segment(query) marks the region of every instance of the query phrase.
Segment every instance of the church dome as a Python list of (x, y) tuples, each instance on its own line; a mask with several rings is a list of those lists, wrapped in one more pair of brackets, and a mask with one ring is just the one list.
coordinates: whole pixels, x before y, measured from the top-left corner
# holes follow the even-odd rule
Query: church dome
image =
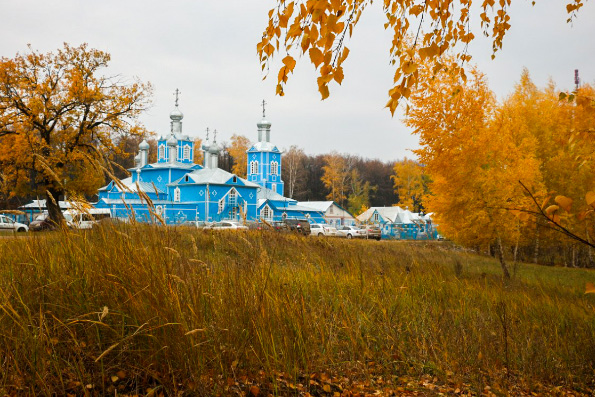
[(139, 145), (139, 149), (142, 150), (148, 150), (150, 147), (146, 140), (143, 140)]
[(216, 143), (218, 142), (213, 142), (208, 149), (209, 153), (214, 154), (219, 154), (220, 150), (219, 145)]
[(258, 128), (267, 128), (267, 129), (271, 127), (271, 122), (263, 118), (263, 119), (258, 122), (257, 124)]
[(182, 112), (181, 112), (177, 106), (176, 106), (174, 110), (170, 113), (170, 119), (173, 121), (181, 121), (183, 118), (184, 117)]

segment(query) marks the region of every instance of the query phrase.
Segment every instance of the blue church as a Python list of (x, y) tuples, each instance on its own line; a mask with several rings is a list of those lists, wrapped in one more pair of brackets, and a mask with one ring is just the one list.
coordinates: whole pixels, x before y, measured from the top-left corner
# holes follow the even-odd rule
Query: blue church
[[(218, 161), (221, 148), (217, 143), (215, 130), (211, 143), (208, 132), (202, 148), (195, 148), (193, 140), (182, 132), (183, 115), (178, 106), (178, 98), (176, 93), (175, 109), (170, 114), (170, 133), (159, 137), (157, 143), (157, 163), (148, 164), (149, 145), (145, 140), (139, 144), (139, 153), (135, 158), (136, 168), (129, 169), (131, 176), (120, 181), (113, 181), (99, 190), (96, 208), (108, 208), (113, 218), (134, 218), (141, 222), (151, 222), (156, 217), (151, 212), (158, 215), (168, 224), (178, 224), (189, 220), (211, 222), (223, 220), (276, 221), (286, 218), (305, 218), (317, 223), (325, 223), (324, 214), (320, 211), (300, 204), (296, 201), (283, 196), (284, 184), (281, 177), (282, 163), (282, 152), (270, 141), (271, 123), (265, 119), (264, 104), (263, 100), (263, 118), (258, 124), (258, 141), (247, 152), (247, 179), (242, 178), (219, 168)], [(194, 150), (203, 150), (204, 160), (202, 166), (193, 162)]]

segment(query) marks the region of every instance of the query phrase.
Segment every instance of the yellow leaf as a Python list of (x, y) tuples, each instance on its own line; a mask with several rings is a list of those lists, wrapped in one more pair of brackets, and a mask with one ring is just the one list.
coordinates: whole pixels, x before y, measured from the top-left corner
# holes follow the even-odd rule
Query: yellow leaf
[(287, 55), (282, 61), (284, 65), (285, 65), (289, 72), (292, 72), (296, 64), (296, 62), (294, 58), (289, 55)]
[(595, 286), (592, 282), (588, 282), (586, 283), (585, 294), (588, 294), (595, 293)]
[(559, 206), (565, 210), (565, 211), (570, 212), (573, 201), (572, 199), (565, 196), (557, 195), (554, 200)]
[(121, 370), (116, 373), (116, 375), (121, 379), (125, 379), (127, 375), (125, 371)]
[(111, 376), (111, 381), (114, 383), (118, 381), (119, 379), (120, 378), (116, 375), (112, 375), (114, 376)]
[(546, 215), (550, 215), (559, 209), (559, 206), (557, 205), (551, 205), (545, 209), (545, 211)]
[(326, 383), (323, 387), (323, 390), (328, 393), (332, 392), (331, 391), (331, 386), (327, 384)]
[(329, 90), (327, 85), (325, 84), (319, 86), (319, 92), (321, 93), (322, 99), (323, 100), (327, 98), (328, 98), (329, 94)]
[(403, 64), (402, 69), (405, 74), (410, 74), (417, 70), (417, 65), (415, 62), (411, 61), (408, 61)]
[(592, 206), (594, 206), (595, 202), (595, 192), (591, 191), (588, 191), (586, 195), (586, 199), (587, 205)]
[(324, 58), (323, 53), (318, 48), (314, 47), (309, 49), (309, 55), (312, 62), (315, 66), (317, 68), (323, 60)]
[(341, 84), (344, 78), (344, 75), (342, 67), (337, 67), (333, 75), (334, 80), (339, 84)]

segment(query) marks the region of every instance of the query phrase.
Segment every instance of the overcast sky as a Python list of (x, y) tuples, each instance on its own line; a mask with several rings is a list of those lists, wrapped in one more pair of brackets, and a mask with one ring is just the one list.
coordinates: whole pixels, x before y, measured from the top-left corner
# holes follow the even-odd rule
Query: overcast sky
[[(169, 133), (169, 114), (174, 106), (174, 90), (181, 89), (180, 108), (184, 114), (184, 133), (204, 138), (206, 128), (219, 130), (218, 141), (228, 141), (232, 134), (243, 134), (254, 141), (257, 137), (256, 123), (261, 117), (261, 100), (267, 100), (267, 117), (272, 123), (272, 141), (282, 149), (296, 144), (311, 155), (333, 151), (387, 160), (413, 156), (408, 150), (417, 147), (417, 138), (411, 135), (397, 117), (392, 118), (384, 107), (394, 71), (388, 66), (388, 50), (392, 37), (383, 28), (382, 2), (375, 2), (364, 14), (348, 46), (351, 51), (345, 66), (345, 79), (342, 86), (331, 86), (331, 98), (320, 102), (313, 66), (305, 59), (298, 64), (283, 97), (275, 96), (276, 70), (264, 81), (256, 53), (256, 45), (266, 24), (268, 11), (274, 4), (273, 0), (182, 0), (163, 1), (143, 0), (44, 0), (0, 0), (0, 14), (4, 17), (0, 29), (0, 56), (9, 57), (27, 50), (27, 44), (43, 52), (55, 50), (65, 42), (75, 46), (85, 42), (112, 55), (110, 72), (151, 82), (154, 87), (154, 106), (142, 119), (148, 129), (160, 134)], [(536, 85), (544, 86), (551, 77), (561, 89), (572, 89), (574, 69), (579, 69), (583, 81), (593, 83), (595, 79), (595, 6), (592, 1), (586, 4), (573, 24), (566, 23), (565, 2), (538, 0), (533, 8), (530, 1), (515, 0), (511, 10), (511, 29), (504, 40), (504, 48), (494, 61), (490, 60), (491, 43), (480, 39), (473, 43), (471, 50), (475, 62), (488, 78), (491, 86), (500, 100), (511, 92), (523, 68), (527, 66)]]

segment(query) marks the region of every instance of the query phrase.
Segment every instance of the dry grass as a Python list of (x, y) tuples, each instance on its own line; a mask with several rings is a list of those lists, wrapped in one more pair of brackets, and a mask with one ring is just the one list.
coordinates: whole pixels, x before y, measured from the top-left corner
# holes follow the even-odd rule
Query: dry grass
[[(594, 281), (595, 274), (585, 270), (522, 266), (515, 280), (504, 285), (498, 274), (498, 265), (490, 259), (441, 249), (444, 245), (306, 238), (265, 232), (231, 233), (134, 225), (107, 226), (88, 232), (59, 232), (0, 239), (0, 394), (19, 392), (45, 395), (75, 393), (146, 392), (148, 387), (167, 393), (212, 394), (229, 392), (227, 380), (283, 373), (286, 379), (299, 380), (302, 375), (321, 371), (364, 381), (430, 374), (440, 380), (452, 379), (481, 392), (486, 384), (502, 392), (517, 384), (528, 390), (559, 386), (589, 393), (594, 383), (595, 349), (595, 295), (583, 295), (584, 281)], [(272, 375), (271, 393), (286, 394), (277, 389)]]

